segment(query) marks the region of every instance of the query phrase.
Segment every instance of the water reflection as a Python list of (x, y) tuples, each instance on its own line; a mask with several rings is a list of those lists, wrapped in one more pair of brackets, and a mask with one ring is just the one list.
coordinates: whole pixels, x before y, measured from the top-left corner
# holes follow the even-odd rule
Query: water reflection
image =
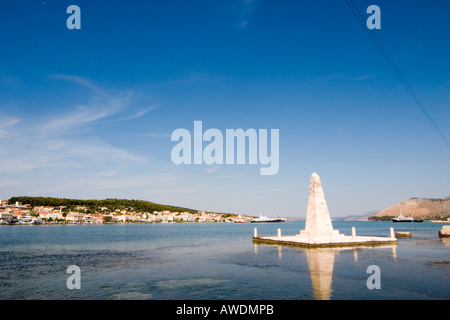
[(306, 249), (305, 251), (307, 258), (313, 290), (315, 300), (328, 300), (331, 298), (332, 288), (331, 286), (332, 282), (332, 278), (334, 263), (334, 259), (336, 251), (332, 249), (325, 249), (320, 248), (316, 249)]
[(445, 237), (441, 238), (441, 239), (445, 246), (450, 246), (450, 237)]
[(282, 246), (280, 245), (276, 246), (278, 247), (278, 258), (281, 259), (282, 259)]
[[(343, 251), (352, 251), (354, 260), (356, 263), (358, 260), (358, 250), (364, 247), (354, 247), (352, 248), (346, 247), (340, 248), (298, 248), (301, 252), (305, 253), (309, 269), (312, 285), (313, 295), (316, 300), (330, 300), (333, 292), (332, 285), (332, 280), (334, 265), (335, 255)], [(387, 246), (378, 246), (375, 248), (390, 248), (392, 253), (392, 258), (397, 259), (396, 249), (397, 245), (389, 245)], [(278, 258), (282, 260), (282, 245), (277, 245)], [(255, 243), (254, 246), (254, 251), (257, 255), (259, 245)], [(372, 249), (376, 247), (364, 248), (367, 249)]]

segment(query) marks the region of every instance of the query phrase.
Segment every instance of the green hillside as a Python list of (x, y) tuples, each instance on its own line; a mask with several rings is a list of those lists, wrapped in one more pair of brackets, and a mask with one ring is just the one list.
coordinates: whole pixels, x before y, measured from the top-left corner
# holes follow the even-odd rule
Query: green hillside
[(196, 213), (198, 210), (169, 205), (164, 205), (142, 200), (133, 200), (110, 198), (102, 200), (88, 199), (71, 199), (65, 198), (43, 197), (17, 196), (19, 197), (12, 197), (7, 201), (11, 204), (18, 202), (24, 204), (29, 204), (33, 207), (38, 206), (55, 206), (53, 207), (64, 206), (71, 208), (78, 206), (85, 206), (89, 209), (94, 210), (100, 210), (100, 208), (105, 207), (112, 211), (119, 209), (124, 210), (140, 212), (144, 212), (163, 211), (168, 210), (172, 212), (183, 212)]

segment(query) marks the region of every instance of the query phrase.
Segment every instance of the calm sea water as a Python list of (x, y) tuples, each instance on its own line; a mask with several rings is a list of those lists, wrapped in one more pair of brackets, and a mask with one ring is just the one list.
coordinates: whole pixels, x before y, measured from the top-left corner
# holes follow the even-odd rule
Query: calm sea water
[[(400, 238), (397, 246), (371, 248), (367, 247), (340, 249), (306, 249), (266, 245), (256, 245), (252, 244), (253, 228), (257, 226), (259, 235), (275, 235), (280, 227), (283, 235), (294, 235), (304, 228), (304, 222), (288, 222), (280, 224), (233, 224), (223, 223), (83, 225), (0, 226), (0, 299), (87, 299), (91, 300), (136, 299), (229, 299), (262, 300), (307, 299), (450, 299), (450, 241), (437, 237), (442, 224), (427, 222), (416, 224), (394, 224), (390, 222), (333, 222), (333, 227), (350, 236), (353, 225), (358, 235), (388, 236), (390, 226), (397, 231), (412, 231), (413, 238)], [(69, 265), (78, 265), (81, 271), (81, 289), (69, 290), (65, 284), (69, 276), (66, 272)], [(378, 265), (380, 272), (380, 289), (369, 289), (366, 283), (371, 274), (366, 271), (370, 265)]]

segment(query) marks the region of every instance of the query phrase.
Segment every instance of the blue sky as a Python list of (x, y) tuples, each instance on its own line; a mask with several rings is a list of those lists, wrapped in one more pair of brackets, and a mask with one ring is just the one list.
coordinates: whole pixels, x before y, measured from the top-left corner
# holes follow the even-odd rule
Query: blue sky
[[(443, 198), (450, 195), (450, 150), (437, 134), (356, 19), (344, 1), (261, 1), (241, 0), (219, 1), (60, 1), (19, 1), (0, 2), (0, 198), (22, 195), (85, 198), (118, 198), (139, 199), (212, 211), (305, 217), (310, 175), (315, 171), (321, 177), (331, 217), (336, 217), (382, 209), (411, 197)], [(365, 19), (367, 6), (374, 4), (381, 8), (381, 29), (373, 31), (444, 134), (450, 138), (450, 26), (448, 1), (353, 1)], [(259, 174), (260, 165), (173, 165), (170, 155), (175, 143), (170, 140), (171, 133), (179, 127), (193, 131), (194, 120), (202, 120), (204, 129), (280, 129), (280, 165), (278, 174), (264, 177)], [(73, 3), (81, 8), (81, 30), (68, 30), (66, 8)]]

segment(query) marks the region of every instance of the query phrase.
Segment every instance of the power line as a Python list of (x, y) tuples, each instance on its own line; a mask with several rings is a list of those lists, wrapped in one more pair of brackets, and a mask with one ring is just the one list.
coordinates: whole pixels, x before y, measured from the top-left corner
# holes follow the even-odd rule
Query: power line
[(364, 18), (358, 10), (354, 4), (352, 0), (345, 0), (345, 1), (358, 21), (374, 43), (377, 47), (389, 65), (405, 87), (408, 92), (424, 114), (433, 127), (436, 132), (442, 139), (446, 145), (450, 148), (450, 143), (433, 119), (410, 86), (385, 49), (374, 33), (369, 30), (364, 23)]

